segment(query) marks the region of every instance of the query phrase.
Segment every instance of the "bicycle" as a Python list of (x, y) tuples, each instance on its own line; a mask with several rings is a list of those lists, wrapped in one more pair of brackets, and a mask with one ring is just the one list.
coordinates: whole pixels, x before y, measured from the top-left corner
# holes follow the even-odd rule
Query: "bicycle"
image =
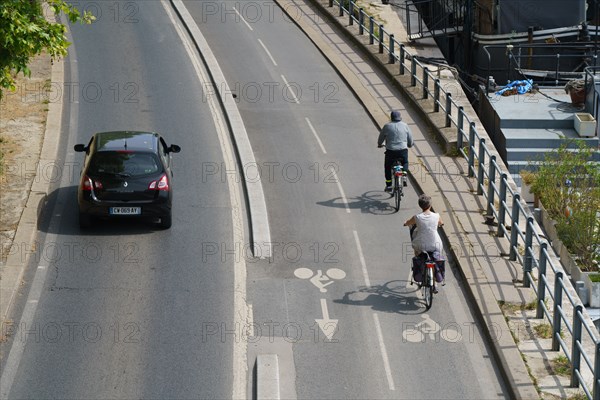
[[(436, 286), (436, 269), (438, 260), (433, 257), (433, 252), (423, 252), (421, 255), (413, 259), (413, 268), (416, 266), (421, 271), (421, 280), (417, 283), (422, 292), (423, 297), (425, 302), (426, 310), (428, 310), (432, 307), (433, 299), (433, 295), (438, 292)], [(416, 275), (413, 269), (413, 273), (411, 277), (411, 286), (414, 282), (413, 279)], [(425, 254), (427, 258), (423, 264), (420, 259)]]
[(392, 167), (392, 171), (393, 183), (392, 192), (391, 196), (395, 198), (395, 211), (398, 212), (400, 207), (401, 199), (404, 195), (403, 191), (404, 181), (406, 178), (406, 173), (403, 169), (400, 160), (396, 160)]

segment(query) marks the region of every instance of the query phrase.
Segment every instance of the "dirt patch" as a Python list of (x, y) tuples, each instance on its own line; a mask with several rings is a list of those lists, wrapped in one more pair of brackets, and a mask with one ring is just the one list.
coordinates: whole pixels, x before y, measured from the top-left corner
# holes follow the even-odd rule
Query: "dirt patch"
[(46, 53), (34, 58), (30, 66), (31, 72), (31, 78), (25, 78), (20, 73), (16, 83), (16, 88), (15, 92), (5, 91), (0, 102), (0, 149), (2, 166), (0, 168), (0, 260), (4, 264), (8, 255), (21, 215), (26, 204), (39, 160), (44, 134), (48, 108), (48, 90), (50, 86), (51, 70), (51, 59)]

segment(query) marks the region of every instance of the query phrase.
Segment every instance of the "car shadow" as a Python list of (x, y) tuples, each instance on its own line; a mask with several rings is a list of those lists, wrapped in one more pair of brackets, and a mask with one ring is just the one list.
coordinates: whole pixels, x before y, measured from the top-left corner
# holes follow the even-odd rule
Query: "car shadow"
[(354, 291), (346, 292), (342, 298), (334, 300), (335, 303), (358, 306), (365, 306), (370, 307), (373, 311), (411, 315), (423, 314), (426, 311), (424, 303), (416, 284), (410, 286), (410, 282), (405, 280), (394, 280), (380, 285), (362, 286)]
[(318, 205), (336, 208), (345, 208), (347, 207), (352, 210), (360, 210), (361, 213), (377, 215), (388, 215), (396, 213), (396, 211), (392, 203), (392, 198), (389, 193), (382, 191), (369, 191), (360, 195), (352, 197), (347, 197), (347, 202), (344, 202), (342, 197), (338, 197), (328, 200), (317, 202)]
[(47, 195), (45, 201), (39, 204), (37, 229), (42, 232), (60, 235), (83, 236), (109, 236), (122, 235), (149, 234), (158, 231), (162, 231), (158, 225), (147, 219), (131, 218), (124, 217), (120, 218), (109, 219), (94, 218), (91, 227), (84, 229), (79, 228), (77, 196), (77, 185), (58, 188)]

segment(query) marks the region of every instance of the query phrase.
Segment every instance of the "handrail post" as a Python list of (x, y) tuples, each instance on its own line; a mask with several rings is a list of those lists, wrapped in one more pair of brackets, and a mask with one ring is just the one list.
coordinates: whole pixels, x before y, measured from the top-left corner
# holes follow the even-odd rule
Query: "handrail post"
[(406, 49), (405, 51), (405, 46), (402, 42), (400, 45), (400, 56), (399, 60), (400, 66), (400, 75), (404, 75), (405, 71), (404, 60), (405, 62), (405, 55)]
[(361, 6), (359, 9), (359, 35), (363, 35), (364, 31), (364, 14), (363, 9)]
[(440, 81), (437, 77), (434, 81), (434, 112), (439, 112), (439, 106), (440, 88)]
[(394, 64), (395, 63), (394, 44), (395, 43), (394, 38), (394, 34), (390, 34), (389, 37), (389, 53), (388, 60), (390, 64)]
[(348, 9), (349, 17), (349, 25), (352, 26), (354, 21), (353, 18), (354, 7), (354, 3), (353, 0), (350, 0), (349, 3), (349, 11)]
[(428, 97), (428, 69), (429, 68), (425, 67), (423, 69), (423, 81), (422, 86), (423, 84), (422, 97), (423, 99), (427, 99)]
[(369, 44), (372, 45), (374, 44), (374, 17), (370, 16), (369, 19)]
[(560, 334), (561, 330), (561, 320), (562, 322), (561, 314), (559, 310), (562, 306), (562, 278), (563, 274), (561, 271), (557, 271), (555, 276), (554, 295), (553, 320), (552, 328), (553, 332), (552, 341), (552, 351), (558, 351), (560, 348), (560, 344), (558, 338)]
[(379, 53), (382, 54), (383, 52), (383, 36), (384, 28), (383, 24), (380, 24), (379, 27), (379, 39), (378, 37), (379, 43)]
[(581, 352), (578, 345), (578, 342), (581, 343), (582, 329), (582, 322), (579, 315), (583, 310), (583, 306), (579, 304), (574, 307), (573, 313), (573, 328), (572, 341), (571, 372), (571, 376), (570, 387), (574, 388), (579, 386), (579, 380), (576, 372), (580, 370)]
[(471, 122), (469, 129), (469, 142), (468, 165), (468, 177), (473, 178), (474, 174), (475, 142), (475, 122)]
[(330, 8), (333, 7), (333, 0), (329, 0), (329, 6)]
[(491, 154), (489, 165), (488, 175), (489, 181), (488, 180), (487, 201), (487, 206), (486, 215), (493, 220), (493, 210), (495, 197), (495, 193), (494, 186), (496, 178), (496, 156)]
[(452, 98), (451, 93), (446, 93), (446, 120), (445, 127), (450, 127), (451, 125), (451, 120), (452, 102)]
[(511, 226), (510, 249), (509, 260), (514, 261), (517, 259), (516, 254), (516, 248), (518, 244), (518, 237), (519, 224), (519, 206), (520, 196), (517, 192), (513, 197), (511, 219)]
[(339, 0), (339, 17), (343, 17), (344, 10), (343, 5), (343, 0)]
[(505, 205), (507, 188), (507, 176), (506, 172), (501, 174), (499, 197), (499, 205), (498, 220), (498, 224), (497, 237), (504, 237), (504, 229), (506, 209)]
[(480, 138), (479, 146), (478, 163), (478, 172), (477, 179), (478, 183), (477, 188), (477, 195), (483, 195), (484, 174), (485, 152), (485, 138)]
[(523, 281), (524, 287), (529, 288), (531, 283), (529, 279), (528, 273), (531, 273), (532, 269), (532, 257), (531, 253), (532, 249), (533, 233), (533, 224), (534, 218), (528, 215), (526, 224), (525, 245), (525, 252), (523, 274)]
[(594, 371), (594, 375), (593, 394), (594, 400), (600, 400), (600, 346), (600, 342), (595, 343), (595, 354)]
[(411, 55), (411, 85), (412, 87), (416, 86), (416, 76), (417, 64), (417, 60), (414, 55)]
[(459, 151), (462, 149), (463, 145), (463, 137), (464, 131), (463, 133), (464, 121), (464, 107), (459, 105), (458, 109), (457, 130), (457, 150)]
[(538, 299), (536, 311), (536, 318), (539, 319), (543, 318), (544, 314), (543, 310), (542, 303), (545, 299), (546, 287), (543, 277), (547, 276), (546, 275), (547, 255), (547, 242), (541, 243), (539, 261), (538, 266), (539, 274), (537, 295), (538, 293)]

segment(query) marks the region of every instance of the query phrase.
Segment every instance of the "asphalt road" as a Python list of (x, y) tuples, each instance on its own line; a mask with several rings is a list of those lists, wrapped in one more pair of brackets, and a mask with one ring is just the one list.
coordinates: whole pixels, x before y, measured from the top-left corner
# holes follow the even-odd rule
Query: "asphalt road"
[[(202, 330), (216, 321), (233, 326), (233, 263), (202, 259), (202, 242), (220, 243), (232, 240), (232, 216), (227, 185), (201, 181), (205, 161), (222, 164), (221, 149), (209, 107), (201, 101), (203, 90), (180, 39), (160, 1), (132, 2), (79, 2), (80, 6), (94, 13), (98, 20), (90, 26), (71, 25), (73, 40), (61, 100), (65, 101), (64, 132), (58, 164), (61, 175), (56, 180), (38, 237), (39, 246), (30, 266), (16, 308), (16, 315), (28, 306), (35, 312), (16, 326), (11, 339), (12, 350), (22, 348), (21, 356), (7, 364), (8, 354), (3, 357), (3, 380), (14, 374), (9, 398), (95, 398), (230, 398), (232, 391), (232, 345), (225, 342), (207, 342)], [(180, 145), (183, 151), (175, 156), (173, 228), (164, 231), (145, 223), (122, 221), (114, 224), (98, 223), (84, 235), (79, 231), (77, 220), (76, 188), (82, 155), (71, 151), (75, 143), (87, 143), (95, 131), (128, 130), (160, 131), (168, 142)]]
[(240, 112), (245, 122), (261, 173), (269, 211), (274, 257), (248, 265), (248, 301), (252, 304), (254, 337), (250, 338), (249, 368), (257, 354), (279, 354), (283, 397), (314, 398), (338, 398), (475, 399), (506, 398), (503, 383), (467, 302), (458, 277), (452, 270), (448, 272), (448, 283), (436, 297), (433, 308), (427, 314), (415, 287), (409, 284), (409, 236), (402, 223), (417, 211), (415, 189), (409, 187), (398, 214), (393, 213), (389, 196), (383, 193), (382, 152), (376, 149), (377, 130), (360, 104), (343, 82), (303, 33), (272, 3), (248, 3), (187, 1), (187, 6), (217, 57), (230, 86), (238, 96)]
[[(10, 398), (231, 398), (233, 347), (245, 338), (248, 344), (248, 378), (258, 354), (278, 353), (280, 360), (281, 392), (284, 398), (490, 399), (507, 397), (495, 364), (466, 301), (459, 279), (452, 270), (428, 314), (414, 286), (409, 285), (409, 237), (401, 223), (416, 211), (416, 190), (409, 186), (399, 213), (393, 213), (391, 198), (383, 193), (382, 152), (376, 149), (377, 130), (358, 101), (307, 38), (271, 2), (185, 2), (217, 58), (237, 98), (258, 164), (241, 166), (249, 180), (261, 177), (267, 201), (274, 257), (264, 260), (252, 259), (247, 241), (234, 240), (228, 176), (238, 176), (240, 171), (224, 170), (224, 161), (206, 95), (209, 89), (200, 84), (182, 44), (160, 1), (82, 2), (99, 17), (92, 26), (72, 26), (73, 41), (63, 97), (66, 106), (59, 164), (63, 172), (57, 180), (38, 235), (39, 247), (29, 269), (14, 314), (25, 316), (8, 343), (23, 352), (13, 362), (3, 356), (3, 379), (12, 374)], [(152, 130), (163, 133), (169, 143), (180, 144), (183, 152), (175, 156), (175, 203), (173, 228), (165, 232), (143, 223), (99, 224), (83, 235), (77, 227), (75, 196), (80, 156), (70, 151), (75, 143), (86, 143), (93, 132), (116, 129)], [(242, 327), (233, 310), (234, 263), (241, 258), (247, 262), (250, 318)], [(240, 332), (252, 332), (247, 339)]]

